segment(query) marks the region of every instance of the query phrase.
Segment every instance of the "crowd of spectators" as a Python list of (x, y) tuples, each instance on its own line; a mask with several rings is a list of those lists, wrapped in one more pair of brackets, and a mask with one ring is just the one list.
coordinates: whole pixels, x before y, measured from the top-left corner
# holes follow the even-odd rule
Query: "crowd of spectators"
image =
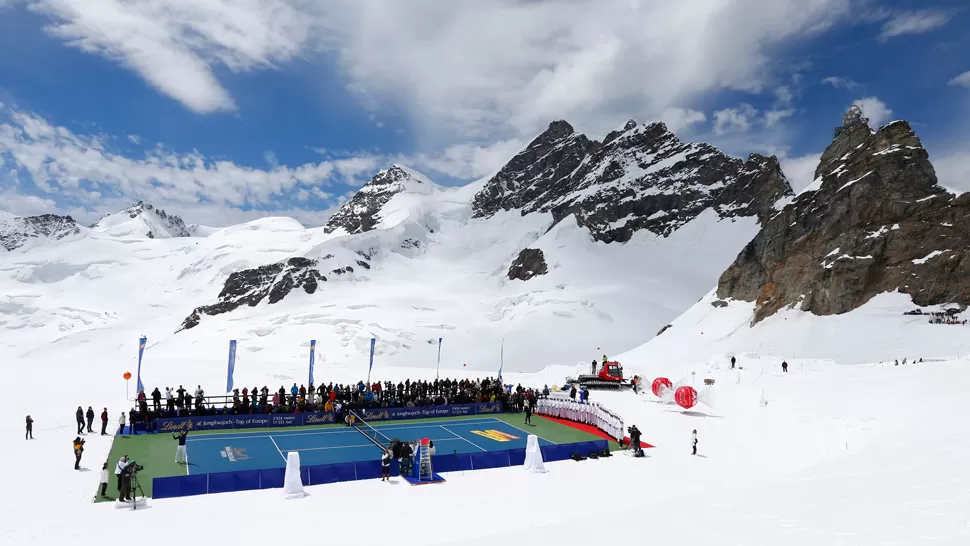
[(922, 310), (918, 309), (904, 313), (905, 315), (920, 316), (929, 316), (928, 322), (931, 324), (964, 325), (968, 323), (967, 319), (960, 319), (959, 316), (960, 310), (956, 308), (952, 308), (945, 311), (924, 313)]
[(236, 389), (229, 395), (207, 396), (200, 385), (192, 393), (181, 385), (176, 389), (167, 386), (163, 391), (156, 387), (149, 395), (142, 391), (137, 394), (137, 404), (129, 413), (130, 423), (149, 422), (159, 418), (237, 414), (301, 413), (310, 412), (336, 412), (339, 422), (347, 412), (384, 408), (421, 407), (490, 402), (501, 402), (510, 411), (523, 411), (527, 401), (533, 407), (542, 393), (535, 389), (503, 384), (500, 379), (487, 378), (483, 379), (438, 379), (431, 381), (376, 382), (368, 386), (362, 380), (356, 384), (299, 385), (295, 383), (288, 389), (282, 386), (271, 392), (268, 386)]

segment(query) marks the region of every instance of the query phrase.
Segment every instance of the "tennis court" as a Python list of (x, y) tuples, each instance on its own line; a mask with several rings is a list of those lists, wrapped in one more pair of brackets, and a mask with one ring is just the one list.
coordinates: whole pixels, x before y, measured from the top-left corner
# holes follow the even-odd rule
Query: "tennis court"
[[(298, 430), (240, 432), (192, 435), (187, 440), (187, 451), (190, 464), (186, 468), (188, 473), (195, 474), (285, 467), (286, 453), (292, 451), (299, 452), (302, 466), (378, 460), (381, 456), (377, 443), (386, 446), (392, 438), (407, 442), (427, 437), (434, 442), (437, 454), (466, 453), (526, 448), (528, 432), (491, 416), (423, 423), (391, 423), (371, 425), (364, 423), (357, 427)], [(539, 437), (539, 445), (550, 445), (554, 443)]]

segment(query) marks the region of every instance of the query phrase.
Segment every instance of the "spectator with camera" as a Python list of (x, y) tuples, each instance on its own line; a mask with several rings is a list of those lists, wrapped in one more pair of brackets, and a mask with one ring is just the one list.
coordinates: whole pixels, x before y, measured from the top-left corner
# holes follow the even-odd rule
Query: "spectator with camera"
[(78, 435), (73, 442), (73, 447), (76, 458), (74, 470), (80, 470), (80, 463), (84, 447), (85, 440), (81, 439)]

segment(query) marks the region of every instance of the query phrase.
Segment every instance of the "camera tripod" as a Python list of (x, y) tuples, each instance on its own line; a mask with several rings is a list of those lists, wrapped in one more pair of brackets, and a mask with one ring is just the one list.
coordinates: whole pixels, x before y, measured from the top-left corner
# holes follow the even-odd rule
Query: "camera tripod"
[(143, 499), (146, 498), (139, 481), (137, 475), (137, 470), (131, 474), (130, 481), (130, 492), (132, 499), (132, 508), (133, 510), (137, 509), (137, 493), (140, 493)]

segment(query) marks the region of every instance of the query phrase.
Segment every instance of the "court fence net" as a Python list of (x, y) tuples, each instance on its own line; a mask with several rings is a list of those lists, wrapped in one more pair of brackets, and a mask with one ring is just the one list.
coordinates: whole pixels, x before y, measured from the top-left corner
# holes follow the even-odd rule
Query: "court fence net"
[(391, 444), (391, 439), (379, 431), (374, 427), (370, 425), (356, 413), (351, 410), (350, 415), (352, 418), (353, 427), (359, 432), (372, 441), (377, 446), (383, 450)]

